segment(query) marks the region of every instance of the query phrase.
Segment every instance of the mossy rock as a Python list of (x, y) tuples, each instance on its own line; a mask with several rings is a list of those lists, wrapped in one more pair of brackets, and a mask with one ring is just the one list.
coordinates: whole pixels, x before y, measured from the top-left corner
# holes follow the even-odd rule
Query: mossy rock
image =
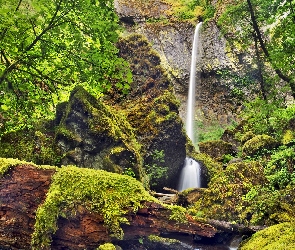
[(289, 129), (287, 130), (283, 133), (282, 142), (282, 144), (286, 145), (293, 144), (294, 144), (295, 140), (295, 131)]
[(263, 230), (256, 233), (247, 241), (242, 243), (242, 245), (238, 248), (241, 250), (253, 250), (257, 249), (262, 250), (271, 250), (269, 249), (278, 250), (295, 249), (295, 223), (282, 223), (277, 225), (271, 226)]
[(232, 144), (224, 141), (222, 140), (213, 140), (215, 141), (211, 141), (201, 142), (198, 144), (200, 152), (203, 153), (205, 153), (209, 155), (217, 160), (222, 160), (222, 156), (228, 154), (234, 155), (236, 153), (234, 149)]
[(247, 141), (245, 143), (242, 148), (242, 151), (245, 156), (253, 156), (260, 153), (264, 150), (271, 150), (279, 146), (279, 143), (272, 137), (264, 134), (262, 135), (258, 135)]
[[(154, 190), (161, 192), (163, 187), (177, 188), (178, 176), (186, 155), (185, 147), (186, 141), (186, 136), (183, 130), (183, 124), (179, 116), (178, 111), (179, 103), (174, 94), (172, 83), (167, 79), (167, 74), (162, 67), (160, 58), (144, 36), (133, 34), (121, 39), (117, 44), (120, 56), (130, 63), (131, 68), (133, 75), (133, 82), (129, 93), (123, 98), (113, 92), (110, 95), (109, 101), (125, 113), (128, 121), (134, 129), (135, 136), (142, 146), (141, 151), (144, 162), (144, 167), (149, 174), (151, 187)], [(163, 152), (161, 161), (155, 157), (155, 152)]]
[(84, 167), (107, 170), (111, 172), (122, 173), (127, 169), (132, 169), (137, 179), (144, 182), (145, 176), (142, 166), (143, 162), (140, 152), (141, 145), (135, 138), (134, 130), (122, 112), (117, 111), (108, 105), (97, 99), (80, 86), (77, 86), (72, 92), (69, 100), (67, 104), (63, 104), (57, 109), (56, 120), (57, 125), (56, 139), (56, 143), (60, 149), (64, 156), (62, 160), (62, 165), (76, 165), (80, 167)]
[(201, 188), (189, 188), (177, 194), (177, 197), (173, 200), (176, 200), (177, 205), (185, 206), (186, 207), (193, 204), (200, 199), (203, 195), (203, 193), (205, 189)]
[(251, 131), (249, 131), (244, 134), (240, 136), (240, 142), (243, 143), (244, 143), (251, 139), (255, 137), (255, 134)]
[(247, 204), (243, 199), (243, 196), (247, 194), (251, 189), (254, 186), (261, 184), (265, 184), (267, 181), (263, 173), (263, 166), (258, 162), (239, 162), (237, 163), (229, 164), (225, 170), (220, 170), (215, 172), (214, 176), (212, 176), (207, 189), (204, 190), (202, 196), (194, 205), (195, 210), (202, 214), (207, 218), (235, 222), (244, 222), (245, 218), (241, 218), (241, 213)]

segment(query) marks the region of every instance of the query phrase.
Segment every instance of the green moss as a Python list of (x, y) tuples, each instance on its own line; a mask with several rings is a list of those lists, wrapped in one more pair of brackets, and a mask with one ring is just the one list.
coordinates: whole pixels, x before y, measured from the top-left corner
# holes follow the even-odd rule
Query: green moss
[(245, 250), (253, 250), (257, 249), (262, 250), (268, 250), (272, 249), (279, 250), (295, 249), (295, 223), (280, 223), (282, 224), (275, 225), (267, 228), (254, 234), (246, 243), (242, 243), (242, 246), (238, 249)]
[(222, 140), (215, 140), (213, 141), (200, 142), (199, 144), (199, 147), (200, 151), (204, 153), (204, 152), (217, 160), (221, 161), (222, 160), (222, 156), (226, 154), (235, 154), (234, 150), (233, 149), (233, 145), (230, 143), (226, 142)]
[(171, 214), (169, 218), (171, 220), (173, 220), (179, 223), (183, 223), (187, 222), (187, 216), (186, 218), (187, 210), (183, 207), (175, 205), (166, 205), (166, 206), (170, 211), (171, 209)]
[(249, 140), (243, 145), (242, 150), (244, 155), (253, 156), (256, 154), (262, 153), (260, 152), (263, 150), (270, 150), (278, 146), (278, 142), (273, 138), (270, 136), (264, 134), (262, 135), (258, 135)]
[(16, 159), (8, 158), (0, 158), (0, 177), (4, 176), (6, 172), (13, 168), (15, 166), (24, 162), (21, 161)]
[(141, 206), (141, 201), (156, 201), (153, 197), (152, 198), (139, 182), (128, 176), (111, 173), (101, 170), (94, 170), (83, 168), (71, 167), (69, 166), (58, 169), (52, 179), (52, 183), (49, 190), (45, 202), (37, 209), (36, 218), (35, 230), (32, 237), (32, 243), (33, 249), (42, 249), (50, 246), (51, 239), (51, 235), (55, 233), (57, 229), (57, 221), (58, 217), (69, 217), (75, 213), (78, 205), (82, 205), (91, 211), (99, 213), (103, 215), (105, 225), (113, 236), (121, 239), (124, 234), (119, 224), (128, 222), (124, 216), (128, 211), (126, 209), (132, 207), (135, 213)]
[(54, 143), (54, 137), (52, 132), (43, 131), (31, 129), (31, 130), (18, 131), (13, 133), (7, 134), (0, 139), (0, 157), (7, 158), (15, 158), (26, 161), (31, 161), (37, 164), (43, 164), (58, 165), (60, 161), (60, 152), (56, 147)]
[(284, 145), (289, 144), (289, 143), (294, 141), (295, 139), (295, 132), (292, 130), (286, 130), (283, 135), (282, 142)]
[(105, 244), (98, 246), (100, 247), (96, 250), (116, 250), (116, 247), (111, 243), (106, 243)]
[(171, 243), (169, 244), (173, 243), (177, 243), (181, 242), (175, 239), (166, 238), (160, 237), (156, 235), (150, 235), (149, 237), (148, 235), (148, 239), (153, 242), (154, 242)]
[(212, 176), (207, 189), (204, 189), (201, 197), (194, 205), (195, 210), (205, 215), (206, 218), (222, 220), (233, 222), (241, 222), (246, 218), (241, 218), (241, 214), (245, 209), (248, 204), (243, 199), (243, 195), (246, 195), (253, 186), (266, 183), (266, 180), (263, 174), (263, 166), (257, 162), (238, 162), (240, 163), (229, 164), (225, 170), (218, 171)]
[(254, 136), (255, 138), (255, 134), (251, 131), (246, 132), (245, 134), (241, 135), (240, 139), (239, 139), (241, 143), (244, 143), (249, 140), (253, 138)]

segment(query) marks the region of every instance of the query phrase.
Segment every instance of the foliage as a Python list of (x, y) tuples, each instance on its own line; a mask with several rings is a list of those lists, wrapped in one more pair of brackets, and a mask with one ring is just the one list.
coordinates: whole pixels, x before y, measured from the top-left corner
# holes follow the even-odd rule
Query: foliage
[(43, 129), (43, 131), (35, 130), (37, 127), (33, 128), (35, 129), (23, 130), (9, 133), (3, 136), (0, 141), (0, 157), (11, 158), (15, 158), (27, 161), (31, 161), (37, 164), (60, 165), (61, 156), (59, 151), (56, 147), (53, 133), (48, 132)]
[(295, 171), (294, 167), (295, 163), (295, 151), (294, 147), (281, 147), (281, 148), (272, 154), (269, 161), (267, 163), (265, 169), (265, 175), (266, 177), (269, 181), (271, 185), (272, 186), (277, 189), (281, 189), (285, 188), (288, 184), (292, 183), (295, 184)]
[(120, 175), (100, 170), (83, 169), (71, 166), (59, 168), (52, 179), (52, 183), (49, 190), (45, 202), (37, 209), (36, 218), (35, 230), (32, 237), (32, 243), (33, 249), (41, 249), (50, 246), (51, 236), (57, 229), (57, 219), (59, 216), (68, 218), (77, 213), (77, 206), (82, 205), (91, 211), (99, 213), (103, 215), (105, 225), (113, 236), (121, 239), (124, 234), (119, 224), (128, 222), (124, 215), (128, 212), (127, 208), (132, 207), (134, 212), (142, 206), (141, 201), (156, 201), (148, 193), (138, 181), (125, 175)]
[(119, 27), (118, 20), (113, 8), (113, 1), (109, 0), (89, 0), (85, 1), (65, 0), (56, 1), (34, 0), (30, 1), (24, 0), (1, 0), (0, 27), (0, 90), (1, 99), (0, 108), (0, 114), (4, 121), (0, 134), (28, 127), (35, 121), (45, 116), (53, 116), (53, 108), (57, 103), (66, 99), (71, 89), (79, 83), (94, 93), (98, 94), (111, 88), (112, 84), (126, 91), (131, 81), (131, 74), (127, 64), (124, 60), (117, 57), (117, 50), (114, 44), (117, 40)]
[(244, 222), (245, 218), (241, 214), (247, 206), (242, 197), (248, 193), (251, 189), (253, 187), (260, 184), (264, 184), (266, 180), (263, 175), (263, 168), (261, 164), (257, 162), (240, 162), (228, 165), (225, 170), (216, 171), (211, 178), (207, 189), (205, 189), (200, 198), (194, 205), (194, 209), (196, 212), (195, 216), (202, 214), (207, 218), (220, 220), (224, 220), (232, 222)]
[(238, 249), (245, 250), (249, 250), (256, 249), (263, 250), (274, 249), (278, 250), (293, 249), (295, 248), (295, 227), (293, 223), (280, 223), (282, 224), (275, 225), (267, 228), (254, 234), (250, 239), (245, 242), (243, 242), (241, 247)]
[(167, 178), (166, 174), (168, 170), (168, 168), (167, 166), (163, 166), (163, 163), (165, 163), (164, 156), (165, 158), (164, 151), (164, 150), (158, 151), (160, 150), (154, 150), (152, 153), (152, 162), (154, 163), (145, 165), (145, 169), (148, 176), (151, 187), (152, 187), (158, 184), (159, 180), (166, 176)]
[(188, 20), (192, 22), (196, 22), (199, 18), (203, 18), (205, 20), (209, 19), (213, 17), (215, 12), (215, 7), (211, 4), (209, 0), (176, 0), (178, 1), (172, 0), (163, 0), (172, 6), (172, 11), (171, 9), (168, 13), (173, 16), (175, 16), (178, 20), (185, 21), (183, 20)]
[[(218, 8), (222, 10), (218, 17), (218, 24), (221, 28), (222, 32), (226, 37), (231, 46), (236, 48), (240, 48), (240, 52), (246, 51), (253, 54), (253, 58), (261, 74), (260, 80), (261, 86), (261, 91), (268, 95), (267, 98), (276, 98), (277, 83), (279, 79), (284, 80), (287, 84), (288, 89), (292, 91), (292, 95), (295, 96), (294, 74), (293, 67), (295, 58), (291, 51), (294, 46), (295, 35), (294, 22), (294, 1), (283, 1), (278, 0), (274, 1), (266, 0), (233, 0), (218, 4)], [(271, 73), (268, 69), (269, 65), (273, 70)], [(284, 90), (281, 85), (280, 91)], [(255, 43), (255, 51), (253, 49)]]
[(203, 142), (208, 141), (219, 140), (221, 137), (225, 129), (216, 121), (217, 122), (212, 122), (212, 124), (210, 125), (205, 125), (205, 124), (201, 122), (197, 122), (196, 126), (198, 129), (198, 142)]
[(267, 134), (272, 136), (276, 139), (280, 141), (282, 140), (285, 131), (288, 127), (290, 121), (294, 118), (295, 114), (295, 105), (290, 105), (287, 107), (283, 107), (279, 104), (275, 102), (269, 102), (258, 98), (253, 101), (245, 104), (246, 107), (241, 115), (245, 121), (245, 124), (243, 125), (244, 131), (251, 131), (255, 134)]

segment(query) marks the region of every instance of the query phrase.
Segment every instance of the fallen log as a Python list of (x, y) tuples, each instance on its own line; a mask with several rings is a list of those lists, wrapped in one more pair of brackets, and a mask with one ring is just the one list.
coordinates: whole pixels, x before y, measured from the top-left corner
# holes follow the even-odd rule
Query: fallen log
[[(26, 163), (18, 163), (8, 169), (0, 179), (0, 248), (19, 249), (30, 249), (32, 236), (36, 219), (36, 212), (38, 207), (44, 203), (49, 189), (52, 184), (52, 177), (58, 170), (55, 168), (39, 168), (32, 164)], [(217, 231), (213, 226), (196, 221), (187, 214), (185, 222), (173, 217), (173, 213), (171, 208), (160, 203), (148, 201), (143, 201), (141, 207), (135, 212), (133, 207), (128, 207), (124, 216), (128, 222), (120, 225), (124, 234), (123, 240), (128, 239), (136, 238), (153, 234), (158, 235), (162, 233), (183, 233), (205, 237), (213, 237)], [(96, 249), (101, 243), (113, 241), (113, 239), (105, 223), (103, 214), (91, 211), (86, 205), (78, 203), (75, 207), (75, 213), (65, 217), (61, 216), (57, 217), (57, 231), (50, 236), (51, 246), (35, 248), (36, 249)]]

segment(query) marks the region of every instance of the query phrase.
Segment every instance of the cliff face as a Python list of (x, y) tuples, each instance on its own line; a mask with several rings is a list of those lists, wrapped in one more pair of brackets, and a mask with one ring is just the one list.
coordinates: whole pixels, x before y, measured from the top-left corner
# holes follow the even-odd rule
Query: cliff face
[[(150, 1), (144, 4), (132, 4), (133, 1), (115, 0), (115, 9), (127, 34), (135, 33), (144, 35), (159, 54), (161, 59), (161, 64), (169, 74), (169, 78), (172, 80), (175, 94), (180, 102), (180, 116), (184, 121), (186, 106), (186, 102), (188, 87), (192, 45), (195, 26), (188, 22), (182, 22), (176, 21), (169, 15), (171, 6), (161, 0)], [(214, 121), (225, 125), (231, 123), (236, 117), (240, 104), (235, 95), (235, 88), (236, 82), (227, 79), (226, 75), (231, 74), (239, 76), (244, 74), (239, 72), (247, 70), (244, 68), (246, 58), (236, 51), (230, 51), (226, 46), (226, 41), (222, 36), (215, 22), (211, 21), (204, 24), (202, 28), (200, 41), (201, 53), (197, 68), (199, 80), (197, 80), (196, 103), (196, 115), (198, 120), (202, 120), (205, 125)]]

